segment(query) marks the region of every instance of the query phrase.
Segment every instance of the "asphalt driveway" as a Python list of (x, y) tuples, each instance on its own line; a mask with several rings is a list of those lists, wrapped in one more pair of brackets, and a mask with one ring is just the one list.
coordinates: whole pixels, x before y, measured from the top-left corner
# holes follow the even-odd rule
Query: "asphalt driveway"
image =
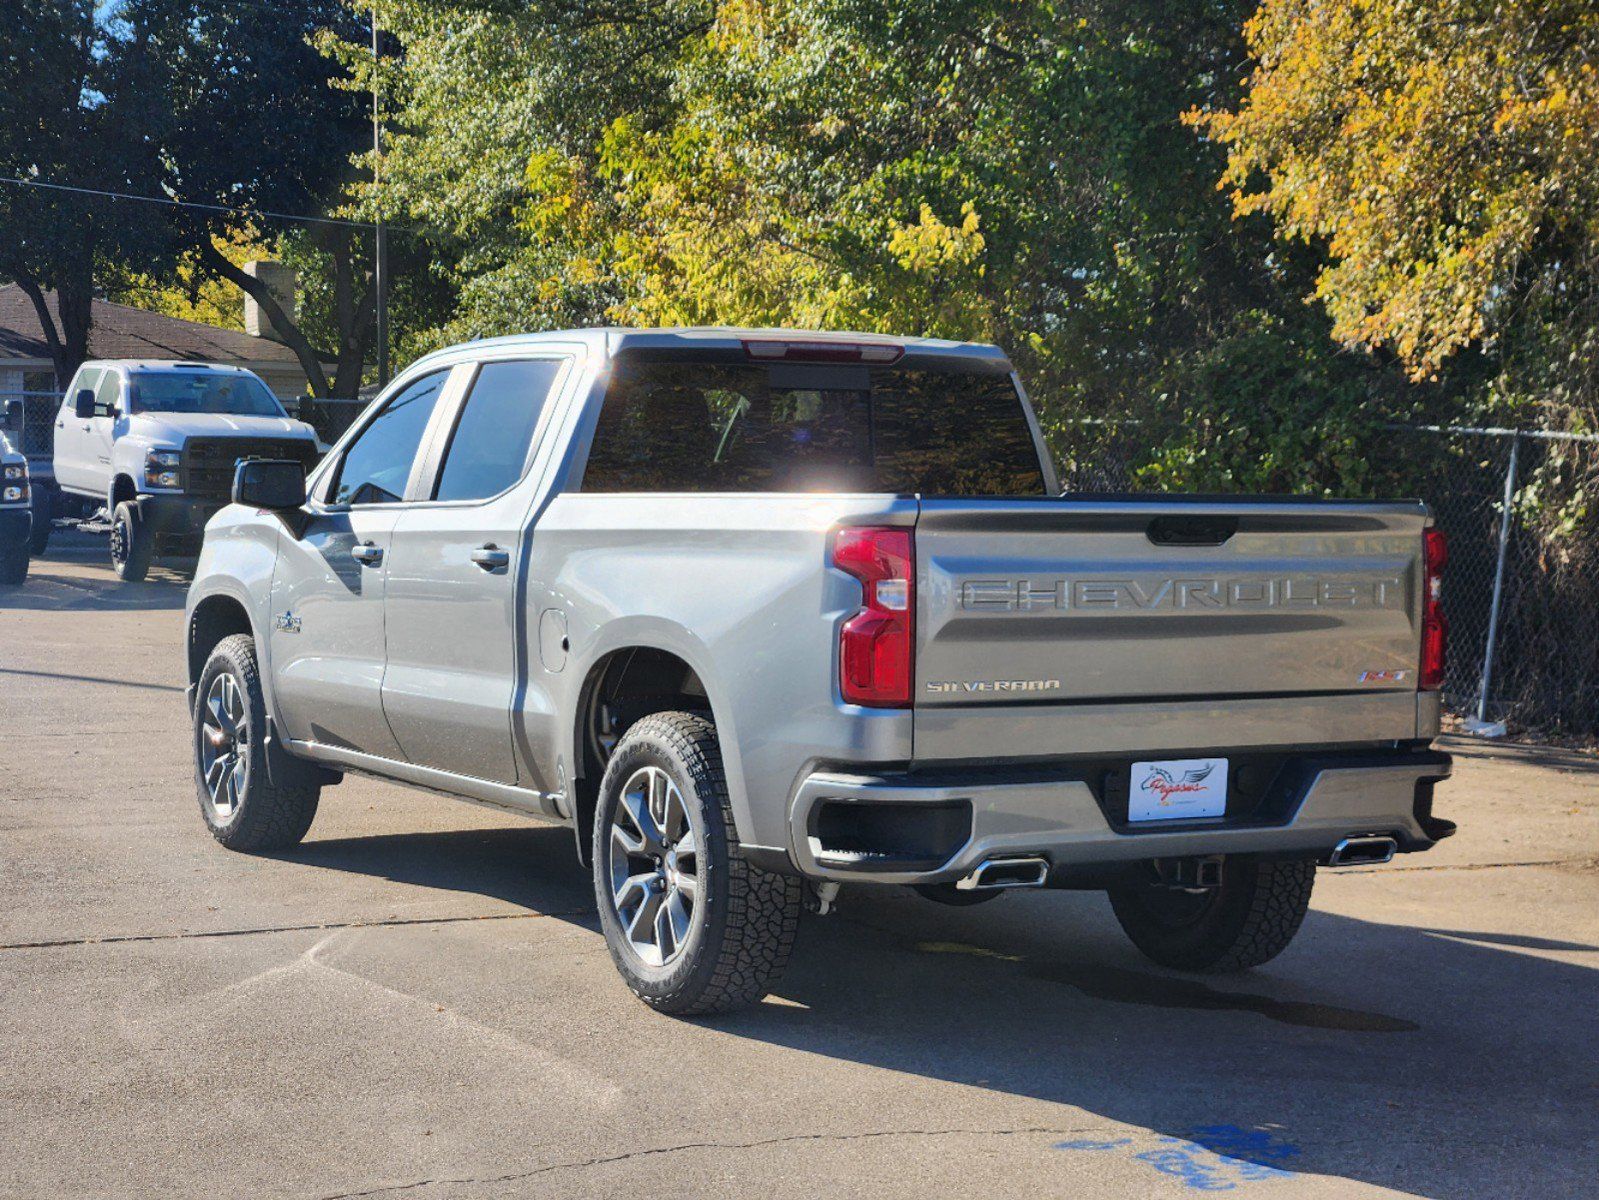
[(308, 842), (290, 855), (253, 858), (223, 852), (204, 832), (192, 793), (183, 692), (181, 563), (129, 588), (115, 583), (93, 538), (61, 537), (24, 588), (0, 590), (0, 1187), (9, 1196), (930, 1196), (1162, 1196), (1221, 1189), (1266, 1196), (1578, 1197), (1599, 1193), (1599, 759), (1456, 742), (1457, 780), (1440, 791), (1439, 813), (1462, 823), (1454, 841), (1383, 868), (1321, 873), (1307, 927), (1282, 958), (1244, 976), (1204, 979), (1160, 971), (1131, 950), (1099, 895), (1025, 894), (964, 912), (936, 907), (906, 891), (846, 890), (838, 916), (807, 919), (791, 970), (766, 1004), (726, 1019), (687, 1022), (656, 1016), (632, 999), (612, 971), (569, 833), (366, 779), (328, 790)]

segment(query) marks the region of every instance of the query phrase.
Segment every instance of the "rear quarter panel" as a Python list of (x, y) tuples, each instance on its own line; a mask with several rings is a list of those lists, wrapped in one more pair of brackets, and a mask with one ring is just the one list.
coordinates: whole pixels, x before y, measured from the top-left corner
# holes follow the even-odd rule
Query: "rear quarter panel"
[(558, 495), (539, 519), (534, 535), (530, 622), (552, 607), (565, 616), (571, 652), (559, 672), (535, 657), (525, 725), (534, 755), (556, 758), (568, 780), (578, 759), (578, 709), (584, 681), (606, 654), (627, 646), (666, 649), (691, 665), (705, 686), (718, 730), (739, 837), (748, 844), (785, 847), (787, 803), (802, 769), (824, 761), (907, 762), (911, 756), (911, 713), (865, 709), (844, 705), (837, 696), (837, 626), (860, 605), (860, 585), (828, 565), (830, 532), (840, 524), (912, 524), (917, 504), (884, 496), (583, 494)]

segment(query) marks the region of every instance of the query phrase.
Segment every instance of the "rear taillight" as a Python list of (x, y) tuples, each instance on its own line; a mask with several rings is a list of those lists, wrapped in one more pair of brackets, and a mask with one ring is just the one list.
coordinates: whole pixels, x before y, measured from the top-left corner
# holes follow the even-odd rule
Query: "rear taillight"
[(1444, 533), (1434, 527), (1424, 530), (1423, 551), (1422, 640), (1419, 687), (1423, 690), (1437, 690), (1443, 687), (1446, 667), (1447, 621), (1441, 605), (1443, 571), (1447, 563), (1447, 545)]
[(840, 681), (842, 698), (845, 702), (874, 707), (910, 707), (911, 701), (914, 616), (915, 611), (913, 532), (904, 528), (843, 528), (835, 534), (832, 565), (859, 580), (862, 586), (862, 607), (843, 624), (840, 635)]

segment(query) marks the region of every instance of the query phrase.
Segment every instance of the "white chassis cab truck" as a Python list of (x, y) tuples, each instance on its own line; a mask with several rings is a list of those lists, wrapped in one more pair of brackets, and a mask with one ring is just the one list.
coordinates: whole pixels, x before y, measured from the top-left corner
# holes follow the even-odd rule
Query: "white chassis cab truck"
[(105, 506), (112, 524), (109, 541), (112, 564), (119, 577), (131, 583), (143, 579), (160, 542), (196, 543), (208, 518), (228, 502), (236, 461), (243, 458), (290, 459), (310, 468), (320, 455), (312, 427), (291, 418), (259, 377), (241, 368), (203, 363), (148, 361), (90, 361), (80, 367), (66, 393), (55, 423), (53, 464), (59, 492)]

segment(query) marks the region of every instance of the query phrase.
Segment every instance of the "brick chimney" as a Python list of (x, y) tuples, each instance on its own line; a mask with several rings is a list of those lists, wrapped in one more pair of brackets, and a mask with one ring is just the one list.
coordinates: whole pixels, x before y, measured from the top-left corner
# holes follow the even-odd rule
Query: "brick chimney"
[[(296, 318), (297, 271), (275, 260), (258, 260), (246, 263), (243, 268), (245, 273), (263, 282), (271, 294), (291, 320)], [(246, 293), (244, 301), (244, 330), (251, 335), (281, 341), (268, 316), (252, 296)]]

